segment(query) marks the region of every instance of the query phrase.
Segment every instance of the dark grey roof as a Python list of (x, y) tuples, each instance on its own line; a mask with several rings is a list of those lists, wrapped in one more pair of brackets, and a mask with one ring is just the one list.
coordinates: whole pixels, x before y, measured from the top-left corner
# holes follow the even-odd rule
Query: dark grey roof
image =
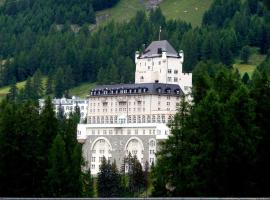
[(179, 55), (176, 51), (167, 40), (162, 40), (160, 41), (153, 41), (145, 50), (140, 56), (140, 58), (147, 58), (160, 56), (162, 55), (162, 51), (165, 51), (167, 54), (167, 56), (175, 57), (179, 57)]
[(121, 95), (132, 94), (130, 95), (139, 94), (156, 94), (171, 95), (175, 95), (180, 96), (184, 94), (179, 85), (175, 84), (154, 83), (143, 83), (141, 84), (125, 84), (105, 85), (99, 85), (95, 87), (95, 88), (91, 90), (91, 96), (110, 96)]

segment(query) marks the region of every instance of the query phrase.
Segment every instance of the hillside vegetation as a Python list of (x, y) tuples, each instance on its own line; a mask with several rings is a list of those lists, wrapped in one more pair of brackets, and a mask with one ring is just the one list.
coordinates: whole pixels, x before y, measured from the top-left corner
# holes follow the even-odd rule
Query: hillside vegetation
[(160, 7), (164, 15), (167, 19), (180, 19), (184, 21), (188, 22), (192, 24), (192, 26), (200, 26), (201, 24), (204, 13), (208, 10), (213, 1), (214, 0), (164, 0), (160, 5)]
[[(50, 15), (51, 12), (40, 15), (31, 15), (31, 20), (24, 23), (17, 22), (28, 19), (30, 14), (20, 7), (14, 13), (10, 6), (5, 5), (0, 14), (0, 59), (7, 61), (1, 71), (0, 86), (10, 85), (14, 78), (19, 82), (33, 76), (38, 69), (43, 75), (48, 76), (49, 88), (46, 89), (48, 94), (54, 93), (58, 97), (62, 97), (65, 92), (82, 83), (94, 82), (99, 84), (122, 83), (134, 82), (134, 52), (138, 50), (143, 51), (143, 43), (147, 46), (154, 40), (158, 40), (159, 29), (162, 25), (161, 39), (166, 39), (178, 50), (184, 50), (185, 54), (184, 71), (192, 71), (201, 62), (207, 62), (220, 63), (227, 67), (231, 68), (240, 55), (244, 47), (257, 48), (259, 52), (256, 57), (266, 54), (270, 45), (269, 11), (261, 1), (255, 0), (240, 1), (236, 0), (221, 1), (215, 0), (199, 21), (194, 20), (193, 24), (202, 21), (201, 26), (194, 28), (189, 23), (179, 20), (166, 19), (161, 10), (166, 8), (172, 12), (178, 9), (178, 3), (182, 2), (180, 7), (188, 9), (188, 2), (190, 10), (198, 8), (198, 2), (181, 0), (177, 1), (164, 0), (161, 4), (161, 8), (147, 12), (140, 10), (131, 20), (121, 23), (108, 22), (91, 33), (88, 21), (80, 21), (81, 27), (76, 33), (71, 27), (68, 19), (63, 26), (52, 23), (46, 14)], [(145, 1), (139, 1), (131, 0), (129, 5), (127, 0), (119, 2), (113, 9), (118, 9), (117, 13), (125, 12), (129, 13), (125, 7), (139, 8), (145, 6)], [(68, 6), (76, 7), (81, 5), (72, 1), (67, 7), (63, 4), (67, 19), (71, 18)], [(38, 12), (26, 3), (27, 8), (32, 14)], [(56, 6), (55, 10), (62, 11), (61, 7)], [(21, 7), (27, 1), (23, 0)], [(200, 8), (207, 8), (206, 4)], [(45, 22), (42, 26), (39, 21)], [(249, 61), (253, 60), (252, 56)]]
[[(168, 19), (180, 19), (187, 22), (192, 24), (193, 26), (197, 26), (201, 25), (203, 15), (209, 8), (213, 0), (163, 0), (159, 5), (164, 15)], [(113, 20), (118, 22), (127, 21), (134, 17), (137, 11), (145, 11), (147, 8), (148, 0), (120, 0), (118, 4), (111, 8), (100, 11), (96, 13), (97, 21), (102, 24), (105, 22), (111, 21)]]
[(99, 10), (96, 14), (97, 23), (99, 23), (103, 24), (113, 20), (117, 22), (129, 21), (130, 19), (136, 15), (136, 12), (143, 10), (145, 10), (144, 1), (145, 0), (120, 0), (114, 7), (100, 11)]

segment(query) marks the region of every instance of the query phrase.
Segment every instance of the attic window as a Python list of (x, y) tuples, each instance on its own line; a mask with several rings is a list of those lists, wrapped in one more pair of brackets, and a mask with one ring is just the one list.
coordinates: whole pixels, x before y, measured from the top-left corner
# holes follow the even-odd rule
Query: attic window
[(162, 54), (162, 48), (158, 48), (157, 51), (158, 54)]

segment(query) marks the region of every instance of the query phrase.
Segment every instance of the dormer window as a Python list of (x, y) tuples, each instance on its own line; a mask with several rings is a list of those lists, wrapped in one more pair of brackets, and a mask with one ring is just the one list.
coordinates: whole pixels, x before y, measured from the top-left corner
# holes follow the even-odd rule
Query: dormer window
[(171, 93), (171, 89), (169, 88), (167, 88), (166, 91), (169, 95)]

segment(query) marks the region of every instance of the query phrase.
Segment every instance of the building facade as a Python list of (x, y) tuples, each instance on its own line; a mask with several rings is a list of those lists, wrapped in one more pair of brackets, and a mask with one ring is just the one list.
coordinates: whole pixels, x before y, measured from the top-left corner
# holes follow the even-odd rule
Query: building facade
[[(66, 117), (69, 117), (70, 114), (75, 111), (75, 107), (77, 106), (80, 108), (80, 112), (81, 122), (85, 121), (87, 116), (88, 108), (89, 102), (88, 104), (88, 99), (84, 99), (72, 96), (74, 97), (70, 98), (66, 98), (56, 99), (57, 98), (52, 99), (52, 103), (54, 106), (54, 110), (56, 114), (59, 112), (59, 108), (60, 106), (63, 111), (63, 112)], [(45, 100), (43, 99), (39, 99), (39, 105), (41, 109), (43, 108), (45, 104)]]
[(83, 155), (87, 163), (87, 167), (91, 169), (91, 174), (97, 174), (103, 157), (111, 161), (115, 160), (118, 167), (122, 165), (124, 158), (130, 154), (137, 157), (143, 166), (147, 160), (151, 166), (155, 161), (155, 154), (158, 149), (158, 141), (167, 139), (170, 132), (167, 124), (176, 112), (179, 105), (181, 96), (190, 92), (192, 84), (192, 75), (182, 73), (182, 65), (184, 57), (183, 52), (177, 53), (171, 45), (166, 41), (154, 41), (147, 47), (143, 53), (136, 52), (135, 57), (136, 68), (135, 79), (135, 84), (122, 84), (97, 86), (90, 92), (86, 124), (79, 124), (77, 131), (77, 138), (79, 142), (83, 143)]

